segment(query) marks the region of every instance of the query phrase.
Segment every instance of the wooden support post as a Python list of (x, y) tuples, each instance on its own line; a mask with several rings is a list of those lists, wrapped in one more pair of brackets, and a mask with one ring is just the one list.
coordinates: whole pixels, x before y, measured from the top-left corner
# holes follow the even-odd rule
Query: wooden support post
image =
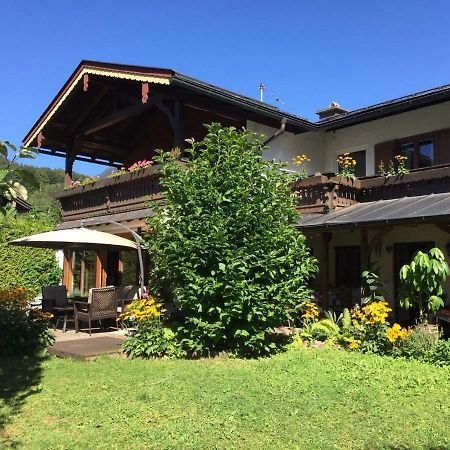
[(184, 105), (178, 101), (174, 101), (173, 127), (174, 139), (173, 144), (174, 148), (179, 148), (180, 150), (184, 150)]
[(73, 284), (72, 265), (72, 252), (69, 250), (65, 250), (64, 252), (63, 269), (63, 285), (66, 286), (67, 290), (70, 291), (73, 289), (72, 282)]
[(123, 272), (123, 252), (121, 251), (119, 251), (118, 266), (118, 284), (120, 285), (122, 284)]
[(322, 300), (322, 307), (325, 309), (329, 308), (330, 304), (330, 271), (329, 266), (330, 242), (333, 235), (329, 232), (325, 232), (321, 234), (322, 240), (322, 250), (321, 267), (320, 269), (322, 277), (321, 276)]
[(71, 186), (70, 185), (72, 181), (73, 171), (73, 166), (76, 156), (77, 149), (78, 147), (77, 145), (73, 145), (70, 149), (68, 149), (66, 153), (65, 166), (65, 177), (64, 179), (65, 183), (65, 187)]
[[(369, 270), (370, 266), (370, 256), (369, 251), (368, 234), (368, 230), (365, 228), (361, 228), (360, 231), (360, 268), (362, 272)], [(363, 286), (361, 283), (361, 297), (363, 294)]]
[(80, 252), (80, 284), (79, 289), (81, 292), (85, 292), (86, 291), (85, 286), (86, 281), (85, 278), (85, 272), (86, 268), (85, 263), (85, 256), (83, 252)]
[(101, 251), (96, 253), (95, 277), (95, 287), (104, 287), (106, 282), (106, 273), (105, 269), (106, 265), (106, 252)]

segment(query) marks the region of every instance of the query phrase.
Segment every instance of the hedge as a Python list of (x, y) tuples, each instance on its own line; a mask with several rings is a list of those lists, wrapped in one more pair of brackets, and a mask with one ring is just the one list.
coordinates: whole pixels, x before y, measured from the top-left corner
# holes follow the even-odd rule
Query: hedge
[(0, 289), (21, 286), (25, 287), (35, 295), (39, 294), (41, 290), (41, 286), (59, 284), (61, 273), (57, 263), (54, 250), (40, 249), (28, 247), (19, 247), (7, 245), (7, 242), (14, 239), (41, 232), (49, 231), (53, 228), (50, 225), (38, 220), (34, 216), (24, 216), (2, 221), (0, 223)]

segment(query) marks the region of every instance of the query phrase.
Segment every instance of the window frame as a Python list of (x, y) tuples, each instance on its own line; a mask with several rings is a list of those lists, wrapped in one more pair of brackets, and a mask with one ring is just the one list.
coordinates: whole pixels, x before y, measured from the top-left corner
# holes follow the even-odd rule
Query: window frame
[[(336, 287), (357, 287), (361, 285), (361, 249), (360, 245), (340, 245), (334, 247), (335, 257), (335, 278), (334, 283)], [(343, 252), (354, 252), (359, 254), (357, 259), (359, 264), (359, 270), (355, 271), (356, 279), (349, 282), (349, 280), (344, 280), (339, 276), (341, 273), (345, 273), (349, 274), (350, 272), (341, 269), (340, 264), (340, 257)]]
[[(437, 133), (425, 133), (417, 135), (402, 138), (395, 140), (394, 150), (395, 152), (393, 156), (401, 154), (401, 149), (402, 145), (408, 144), (413, 144), (414, 151), (413, 156), (413, 163), (409, 170), (422, 169), (435, 166), (437, 158)], [(420, 165), (420, 144), (425, 141), (430, 141), (428, 140), (432, 141), (433, 147), (433, 157), (430, 165), (421, 167)]]
[(369, 161), (368, 154), (369, 153), (367, 149), (369, 146), (367, 145), (365, 146), (356, 147), (354, 148), (335, 151), (335, 172), (337, 173), (339, 170), (339, 165), (337, 164), (337, 160), (339, 156), (344, 154), (349, 152), (350, 156), (355, 153), (365, 152), (365, 174), (358, 177), (359, 178), (367, 176), (368, 170), (368, 165)]

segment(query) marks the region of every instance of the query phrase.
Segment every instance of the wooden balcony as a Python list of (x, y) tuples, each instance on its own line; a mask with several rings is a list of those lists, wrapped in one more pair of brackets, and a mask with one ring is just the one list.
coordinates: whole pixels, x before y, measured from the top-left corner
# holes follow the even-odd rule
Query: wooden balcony
[(392, 176), (388, 178), (380, 176), (366, 177), (352, 181), (330, 174), (315, 176), (296, 182), (292, 189), (299, 194), (297, 208), (302, 214), (315, 213), (322, 213), (341, 208), (357, 203), (411, 196), (425, 195), (433, 193), (439, 193), (450, 192), (450, 163), (434, 167), (412, 170), (409, 174)]
[(125, 174), (115, 177), (102, 179), (91, 185), (69, 188), (54, 195), (60, 201), (62, 208), (62, 221), (64, 222), (121, 213), (147, 209), (149, 202), (158, 200), (162, 198), (158, 181), (157, 167), (156, 166)]
[[(313, 176), (295, 183), (293, 189), (298, 195), (297, 209), (303, 214), (314, 213), (322, 213), (353, 205), (357, 203), (402, 197), (435, 193), (450, 192), (450, 164), (423, 169), (418, 169), (404, 175), (386, 178), (381, 176), (365, 177), (353, 181), (330, 174)], [(70, 188), (56, 194), (62, 206), (62, 221), (65, 222), (115, 214), (134, 212), (149, 209), (149, 203), (163, 198), (158, 181), (157, 167), (151, 167), (137, 172), (124, 174), (116, 177), (103, 179), (91, 185)]]

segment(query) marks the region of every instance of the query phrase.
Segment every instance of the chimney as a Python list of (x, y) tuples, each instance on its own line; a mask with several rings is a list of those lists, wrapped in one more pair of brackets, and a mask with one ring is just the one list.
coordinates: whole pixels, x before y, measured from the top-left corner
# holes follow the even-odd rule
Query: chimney
[(341, 108), (339, 104), (336, 102), (331, 102), (329, 106), (327, 108), (317, 111), (316, 113), (319, 117), (319, 122), (328, 120), (336, 118), (342, 116), (346, 115), (348, 112), (348, 110)]

